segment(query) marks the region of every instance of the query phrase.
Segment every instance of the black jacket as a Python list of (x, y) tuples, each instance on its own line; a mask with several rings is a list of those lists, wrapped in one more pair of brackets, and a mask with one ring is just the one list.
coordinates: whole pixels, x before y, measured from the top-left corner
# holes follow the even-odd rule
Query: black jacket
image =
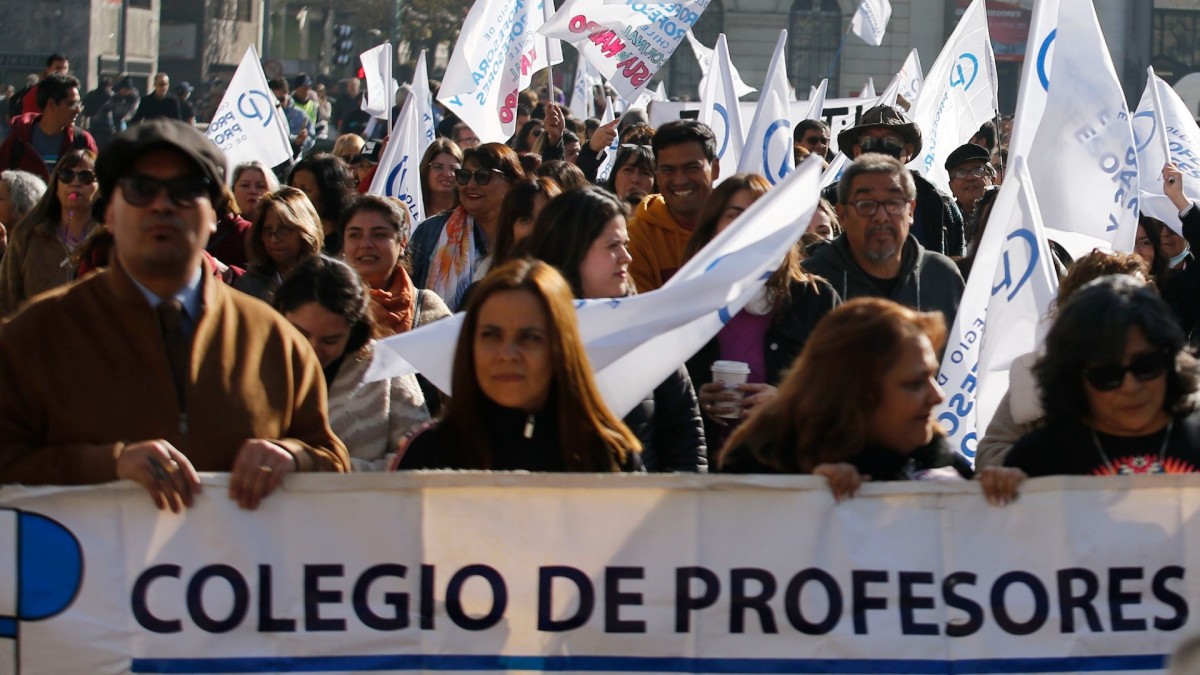
[[(791, 301), (785, 310), (778, 313), (764, 335), (763, 348), (767, 384), (777, 386), (800, 353), (815, 325), (827, 313), (841, 303), (840, 297), (827, 281), (817, 278), (815, 290), (806, 283), (792, 282), (790, 292)], [(687, 362), (687, 368), (696, 389), (712, 381), (711, 365), (721, 358), (718, 340), (715, 336)], [(720, 448), (716, 441), (719, 437), (718, 428), (708, 418), (704, 418), (704, 427), (709, 449), (709, 470), (716, 470), (716, 456)]]
[(681, 366), (661, 384), (623, 419), (626, 424), (643, 444), (643, 461), (647, 470), (653, 472), (706, 472), (708, 464), (703, 423), (695, 390), (687, 370)]
[[(868, 445), (845, 461), (855, 466), (861, 475), (870, 476), (872, 481), (891, 481), (920, 480), (931, 470), (952, 468), (960, 477), (969, 479), (974, 476), (969, 460), (953, 451), (944, 436), (935, 435), (930, 442), (906, 456), (880, 446)], [(747, 446), (739, 445), (731, 449), (721, 467), (722, 472), (737, 473), (781, 473), (755, 459)]]
[[(1175, 314), (1193, 346), (1200, 345), (1200, 265), (1193, 260), (1186, 268), (1171, 274), (1163, 290), (1163, 297)], [(1181, 218), (1183, 225), (1183, 234), (1193, 251), (1200, 251), (1200, 206), (1193, 205)]]
[[(913, 229), (913, 234), (924, 233), (917, 238), (926, 249), (949, 256), (962, 256), (965, 248), (965, 233), (964, 218), (953, 197), (943, 192), (917, 172), (911, 171), (915, 183), (917, 195)], [(838, 203), (836, 182), (822, 190), (822, 197), (832, 204)]]

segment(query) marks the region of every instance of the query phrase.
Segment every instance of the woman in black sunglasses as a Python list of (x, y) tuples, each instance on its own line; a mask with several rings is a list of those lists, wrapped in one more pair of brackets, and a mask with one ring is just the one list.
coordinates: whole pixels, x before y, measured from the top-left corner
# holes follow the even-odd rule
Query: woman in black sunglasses
[(94, 153), (85, 149), (73, 149), (61, 158), (53, 171), (47, 189), (33, 210), (14, 226), (10, 234), (10, 242), (0, 266), (0, 317), (10, 315), (26, 300), (42, 292), (70, 282), (74, 277), (75, 266), (72, 262), (72, 252), (97, 227), (91, 213), (98, 191)]
[(525, 177), (519, 158), (512, 149), (501, 143), (486, 143), (463, 152), (463, 168), (455, 170), (460, 205), (452, 211), (434, 216), (419, 224), (413, 233), (409, 245), (413, 284), (417, 287), (431, 290), (444, 300), (451, 311), (456, 311), (463, 302), (466, 289), (483, 275), (483, 262), (491, 253), (498, 239), (501, 207), (511, 186)]
[(1200, 387), (1200, 364), (1185, 347), (1184, 335), (1166, 305), (1144, 281), (1121, 275), (1102, 277), (1080, 290), (1061, 309), (1046, 339), (1045, 353), (1033, 370), (1040, 386), (1047, 424), (1022, 438), (1005, 459), (1005, 465), (1019, 469), (1029, 476), (1060, 475), (1110, 475), (1196, 472), (1200, 466), (1200, 415), (1192, 396)]

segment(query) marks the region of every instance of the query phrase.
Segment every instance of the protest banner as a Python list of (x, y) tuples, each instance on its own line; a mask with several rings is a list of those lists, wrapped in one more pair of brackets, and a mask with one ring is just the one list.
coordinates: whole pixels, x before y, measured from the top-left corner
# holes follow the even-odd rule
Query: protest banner
[(789, 102), (791, 96), (787, 76), (787, 30), (781, 30), (770, 66), (748, 130), (737, 168), (738, 173), (756, 173), (764, 176), (772, 186), (777, 185), (795, 166), (793, 147), (792, 118)]
[[(420, 161), (428, 144), (424, 139), (420, 114), (420, 97), (414, 88), (405, 102), (368, 190), (369, 194), (395, 198), (403, 202), (411, 215), (414, 226), (422, 222), (425, 218), (420, 172)], [(405, 245), (412, 232), (405, 232), (403, 237)]]
[(483, 142), (503, 142), (514, 134), (518, 92), (530, 85), (534, 73), (552, 64), (562, 63), (561, 50), (556, 54), (544, 37), (536, 33), (553, 7), (544, 0), (480, 0), (473, 4), (464, 22), (439, 90), (438, 100), (473, 129)]
[(634, 102), (675, 50), (708, 5), (710, 0), (687, 0), (671, 4), (652, 4), (631, 0), (609, 4), (588, 0), (567, 0), (539, 30), (542, 34), (574, 45), (583, 57), (593, 64), (623, 98)]
[(861, 0), (851, 22), (850, 31), (868, 44), (878, 47), (882, 42), (891, 14), (892, 8), (889, 0)]
[[(1098, 247), (1131, 252), (1136, 234), (1139, 201), (1138, 162), (1129, 109), (1091, 1), (1059, 3), (1057, 25), (1039, 49), (1039, 55), (1054, 45), (1052, 56), (1037, 61), (1050, 63), (1048, 79), (1043, 78), (1044, 67), (1025, 68), (1020, 89), (1021, 100), (1028, 94), (1037, 102), (1044, 98), (1043, 113), (1023, 119), (1020, 112), (1036, 104), (1023, 105), (1019, 98), (1015, 127), (1037, 126), (1026, 155), (1031, 176), (1039, 190), (1042, 218), (1049, 236), (1068, 250), (1076, 258)], [(1039, 15), (1056, 2), (1035, 4), (1034, 15), (1039, 28), (1047, 18)], [(1022, 136), (1030, 129), (1021, 128)]]
[(799, 477), (440, 474), (294, 475), (255, 512), (242, 511), (226, 495), (228, 475), (206, 475), (196, 506), (180, 516), (155, 511), (143, 488), (126, 482), (88, 488), (0, 489), (0, 613), (0, 671), (21, 675), (52, 673), (463, 672), (599, 672), (964, 673), (1161, 672), (1166, 654), (1195, 630), (1200, 589), (1192, 575), (1200, 518), (1196, 475), (1046, 478), (1024, 484), (1020, 500), (1004, 508), (988, 507), (974, 482), (865, 484), (857, 498), (837, 504), (820, 478)]
[(994, 204), (989, 221), (993, 226), (985, 228), (954, 324), (949, 333), (937, 381), (946, 396), (936, 415), (953, 448), (974, 461), (978, 440), (982, 438), (1004, 394), (1008, 391), (1010, 368), (1015, 358), (1038, 350), (1044, 336), (1044, 323), (1058, 288), (1034, 187), (1022, 156), (1016, 156)]
[(997, 109), (997, 76), (988, 30), (984, 0), (974, 0), (962, 17), (931, 68), (909, 116), (922, 131), (922, 150), (908, 165), (945, 192), (949, 193), (949, 177), (944, 165), (950, 154), (973, 136), (982, 124), (995, 118)]
[(228, 163), (226, 170), (227, 181), (232, 179), (231, 168), (248, 161), (258, 160), (270, 167), (289, 160), (292, 154), (287, 124), (269, 87), (254, 46), (250, 45), (233, 76), (206, 132), (207, 137), (224, 152)]
[[(903, 98), (907, 105), (911, 106), (916, 101), (924, 82), (924, 73), (917, 50), (913, 49), (894, 78), (897, 83), (897, 96)], [(894, 97), (890, 105), (895, 105), (897, 101)]]
[[(716, 47), (710, 49), (704, 45), (694, 36), (693, 32), (689, 30), (686, 36), (696, 58), (702, 74), (698, 89), (702, 99), (706, 89), (708, 77), (714, 72), (714, 68), (721, 67), (727, 69), (726, 75), (731, 83), (735, 100), (757, 90), (744, 82), (736, 68), (729, 57), (727, 43), (725, 50), (726, 65), (720, 65), (714, 61), (716, 54)], [(719, 36), (725, 36), (722, 32)]]
[(572, 93), (569, 104), (569, 108), (576, 119), (585, 120), (595, 116), (594, 105), (595, 87), (602, 85), (602, 79), (598, 71), (585, 58), (578, 58), (576, 73), (572, 89)]
[[(608, 407), (622, 417), (678, 368), (680, 361), (695, 353), (756, 295), (809, 222), (817, 204), (821, 161), (812, 157), (776, 187), (764, 195), (684, 265), (659, 289), (632, 297), (577, 301), (577, 316), (581, 335), (600, 390)], [(453, 395), (450, 385), (452, 356), (464, 318), (462, 313), (380, 341), (365, 379), (372, 381), (419, 371), (441, 390)]]
[(1200, 193), (1200, 129), (1191, 111), (1175, 91), (1150, 69), (1147, 85), (1132, 120), (1138, 158), (1140, 191), (1139, 211), (1169, 224), (1176, 233), (1182, 234), (1182, 226), (1177, 209), (1165, 195), (1162, 181), (1161, 170), (1168, 160), (1177, 164), (1181, 171), (1185, 195), (1193, 196)]
[(426, 61), (426, 51), (421, 49), (414, 70), (413, 80), (409, 97), (416, 97), (418, 108), (418, 115), (421, 121), (422, 152), (435, 140), (436, 130), (434, 111)]
[(1029, 57), (1024, 59), (1019, 88), (1019, 95), (1014, 120), (1022, 120), (1020, 128), (1014, 123), (1009, 146), (1010, 155), (1018, 154), (1028, 156), (1046, 106), (1046, 96), (1049, 86), (1049, 77), (1055, 48), (1060, 0), (1035, 0), (1027, 41)]

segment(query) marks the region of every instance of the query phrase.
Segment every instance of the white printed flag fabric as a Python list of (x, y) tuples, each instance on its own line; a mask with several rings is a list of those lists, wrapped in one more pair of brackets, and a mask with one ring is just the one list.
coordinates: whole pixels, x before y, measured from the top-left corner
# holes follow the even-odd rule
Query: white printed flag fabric
[(1178, 210), (1164, 193), (1161, 170), (1168, 160), (1175, 162), (1183, 174), (1184, 194), (1190, 197), (1200, 196), (1200, 129), (1191, 111), (1175, 90), (1151, 71), (1145, 90), (1132, 120), (1138, 156), (1140, 187), (1139, 211), (1165, 222), (1178, 233), (1182, 233)]
[[(699, 85), (699, 91), (702, 95), (706, 88), (708, 79), (718, 65), (714, 61), (716, 47), (709, 48), (702, 44), (694, 35), (691, 30), (687, 32), (686, 36), (696, 58), (702, 75)], [(737, 99), (757, 90), (743, 81), (738, 71), (732, 62), (728, 52), (728, 45), (726, 42), (725, 58), (728, 63), (728, 74)]]
[[(732, 65), (728, 57), (726, 36), (722, 33), (718, 37), (710, 70), (705, 80), (698, 119), (710, 127), (717, 139), (717, 158), (727, 167), (737, 167), (742, 155), (745, 136), (736, 90), (732, 82)], [(718, 184), (734, 172), (727, 169), (720, 173), (714, 184)]]
[(738, 173), (757, 173), (765, 176), (771, 185), (777, 185), (795, 167), (792, 126), (786, 63), (788, 30), (781, 31), (759, 100), (747, 133), (742, 155), (737, 167)]
[(862, 0), (859, 5), (851, 22), (850, 31), (865, 42), (874, 46), (879, 46), (882, 42), (892, 10), (889, 0)]
[(274, 96), (269, 88), (255, 48), (251, 44), (236, 70), (206, 132), (207, 137), (225, 152), (228, 164), (226, 171), (227, 181), (233, 177), (230, 168), (244, 162), (258, 160), (270, 167), (289, 160), (292, 154), (287, 124)]

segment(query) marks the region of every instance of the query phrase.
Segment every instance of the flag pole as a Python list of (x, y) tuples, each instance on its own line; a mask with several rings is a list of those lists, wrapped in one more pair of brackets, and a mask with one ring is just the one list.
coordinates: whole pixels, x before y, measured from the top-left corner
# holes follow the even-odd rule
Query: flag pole
[(832, 79), (835, 70), (846, 40), (846, 38), (850, 31), (846, 30), (842, 35), (838, 46), (832, 61), (826, 74), (824, 79)]

